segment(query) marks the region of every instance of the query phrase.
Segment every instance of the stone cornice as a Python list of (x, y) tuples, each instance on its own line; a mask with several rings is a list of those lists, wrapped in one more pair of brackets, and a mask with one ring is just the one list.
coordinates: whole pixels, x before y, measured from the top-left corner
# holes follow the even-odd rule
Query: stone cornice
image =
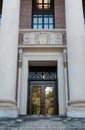
[(68, 105), (77, 104), (83, 104), (84, 103), (85, 105), (85, 100), (76, 100), (72, 101), (68, 101)]
[(36, 29), (19, 29), (19, 31), (20, 33), (27, 32), (25, 33), (30, 32), (66, 32), (66, 31), (65, 27), (64, 29), (46, 29), (48, 30), (42, 29), (41, 30), (39, 29), (34, 30)]
[(57, 45), (59, 44), (55, 45), (43, 45), (45, 46), (41, 45), (34, 45), (28, 44), (30, 45), (27, 44), (25, 45), (18, 45), (18, 48), (23, 48), (21, 49), (30, 48), (58, 48), (62, 49), (67, 48), (66, 45)]

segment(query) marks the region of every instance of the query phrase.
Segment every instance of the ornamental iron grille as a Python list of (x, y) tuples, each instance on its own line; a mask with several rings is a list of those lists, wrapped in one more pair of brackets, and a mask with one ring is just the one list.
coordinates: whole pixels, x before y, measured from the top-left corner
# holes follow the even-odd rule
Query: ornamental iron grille
[(57, 72), (53, 70), (50, 70), (52, 69), (48, 67), (47, 72), (45, 67), (45, 70), (40, 71), (40, 68), (37, 72), (37, 70), (33, 71), (30, 71), (29, 74), (29, 80), (52, 80), (50, 81), (58, 79), (57, 78)]
[(33, 3), (32, 6), (33, 4), (32, 9), (32, 28), (35, 29), (53, 29), (54, 27), (54, 0), (33, 0), (32, 3)]
[(56, 73), (54, 72), (30, 72), (30, 80), (56, 80)]

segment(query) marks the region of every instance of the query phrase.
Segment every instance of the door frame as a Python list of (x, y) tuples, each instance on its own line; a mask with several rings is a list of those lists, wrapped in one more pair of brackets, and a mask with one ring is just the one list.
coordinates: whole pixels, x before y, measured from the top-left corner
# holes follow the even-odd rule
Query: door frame
[(57, 66), (58, 70), (57, 69), (58, 74), (58, 78), (57, 76), (58, 82), (58, 94), (59, 110), (59, 115), (65, 115), (66, 109), (66, 99), (65, 86), (64, 71), (63, 57), (63, 53), (61, 52), (23, 52), (22, 65), (21, 73), (21, 77), (20, 86), (17, 87), (20, 88), (18, 94), (19, 92), (20, 98), (18, 98), (19, 102), (19, 114), (22, 115), (27, 115), (27, 98), (28, 86), (29, 72), (28, 74), (29, 70), (29, 61), (55, 61), (57, 62)]

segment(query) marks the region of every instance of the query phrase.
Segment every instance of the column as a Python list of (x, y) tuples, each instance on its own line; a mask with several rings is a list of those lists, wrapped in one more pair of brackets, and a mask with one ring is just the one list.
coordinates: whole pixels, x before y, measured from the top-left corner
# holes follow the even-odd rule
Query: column
[(1, 34), (0, 51), (0, 117), (9, 117), (14, 118), (12, 117), (17, 117), (17, 112), (16, 99), (16, 76), (17, 58), (18, 40), (19, 22), (19, 12), (20, 0), (4, 0), (3, 3), (2, 21), (1, 30)]
[(83, 15), (82, 0), (65, 0), (66, 8), (66, 20), (67, 38), (67, 45), (68, 61), (68, 65), (69, 83), (69, 93), (70, 99), (68, 103), (69, 107), (68, 105), (67, 112), (67, 116), (72, 117), (85, 117), (85, 54), (85, 41), (84, 22)]

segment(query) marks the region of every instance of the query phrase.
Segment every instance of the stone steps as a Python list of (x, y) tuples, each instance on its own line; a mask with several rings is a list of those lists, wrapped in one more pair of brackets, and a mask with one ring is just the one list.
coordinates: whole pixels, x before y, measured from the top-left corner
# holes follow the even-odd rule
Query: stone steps
[(55, 117), (50, 116), (52, 117), (42, 116), (22, 116), (24, 117), (20, 117), (17, 119), (0, 119), (0, 130), (85, 130), (85, 119), (70, 118), (58, 117), (53, 116)]

